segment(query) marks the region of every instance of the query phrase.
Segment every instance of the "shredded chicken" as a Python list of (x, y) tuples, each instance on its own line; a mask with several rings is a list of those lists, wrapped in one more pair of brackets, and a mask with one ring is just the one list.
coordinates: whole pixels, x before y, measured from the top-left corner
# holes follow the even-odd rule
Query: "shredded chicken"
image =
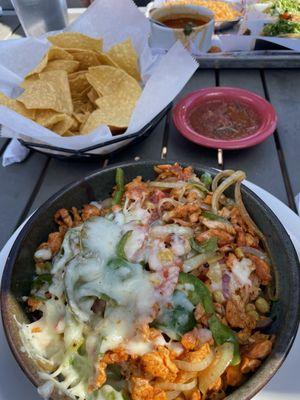
[(100, 216), (101, 214), (101, 210), (95, 206), (93, 205), (85, 205), (83, 208), (81, 215), (83, 221), (85, 221), (93, 217)]
[(147, 379), (145, 379), (137, 377), (132, 377), (131, 382), (131, 394), (132, 400), (167, 400), (167, 397), (164, 391), (161, 390), (152, 386), (151, 385)]
[(162, 346), (158, 346), (157, 352), (151, 352), (144, 355), (141, 359), (141, 364), (144, 370), (152, 376), (158, 378), (160, 378), (167, 381), (172, 382), (174, 381), (178, 372), (178, 369), (170, 357), (170, 351)]
[(215, 236), (218, 240), (218, 245), (221, 246), (232, 243), (234, 240), (234, 236), (227, 232), (223, 230), (217, 229), (208, 229), (208, 230), (201, 233), (196, 236), (196, 240), (200, 243), (202, 243), (207, 240)]
[(247, 314), (245, 310), (244, 305), (237, 301), (233, 302), (235, 301), (228, 300), (226, 306), (226, 319), (231, 327), (236, 328), (245, 328), (247, 327), (252, 329), (256, 326), (256, 322), (255, 320), (251, 315)]

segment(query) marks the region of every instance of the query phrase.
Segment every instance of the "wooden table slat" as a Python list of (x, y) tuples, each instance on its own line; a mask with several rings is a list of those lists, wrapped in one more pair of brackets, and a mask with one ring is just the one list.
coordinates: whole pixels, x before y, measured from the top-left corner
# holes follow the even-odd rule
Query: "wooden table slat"
[(81, 178), (96, 170), (101, 168), (103, 165), (103, 160), (91, 161), (91, 162), (59, 160), (54, 158), (50, 160), (50, 161), (44, 174), (42, 183), (29, 211), (28, 214), (29, 215), (47, 200), (54, 194), (68, 184)]
[[(243, 169), (247, 174), (248, 179), (270, 192), (284, 202), (287, 203), (287, 196), (282, 175), (274, 138), (272, 136), (262, 143), (252, 148), (236, 151), (230, 151), (224, 152), (225, 168), (236, 169)], [(264, 90), (259, 70), (241, 70), (237, 71), (227, 70), (221, 70), (219, 76), (220, 86), (229, 86), (238, 87), (252, 91), (264, 98)], [(274, 179), (275, 175), (278, 178)]]
[[(300, 108), (300, 70), (265, 70), (265, 76), (266, 86), (269, 94), (270, 100), (275, 108), (278, 115), (278, 126), (277, 130), (279, 138), (279, 144), (281, 148), (294, 195), (300, 192), (300, 172), (299, 163), (300, 141), (300, 118), (299, 114)], [(274, 182), (278, 179), (274, 173)]]
[(30, 201), (35, 190), (47, 161), (49, 157), (35, 153), (30, 155), (28, 159), (21, 164), (15, 164), (6, 168), (2, 167), (2, 157), (0, 160), (1, 165), (0, 170), (1, 193), (0, 200), (0, 207), (2, 211), (0, 221), (0, 250), (13, 232), (20, 220)]
[(164, 130), (166, 117), (164, 117), (150, 135), (150, 136), (140, 142), (130, 146), (123, 149), (119, 152), (109, 157), (109, 163), (117, 163), (125, 161), (143, 160), (152, 159), (160, 159), (163, 145)]

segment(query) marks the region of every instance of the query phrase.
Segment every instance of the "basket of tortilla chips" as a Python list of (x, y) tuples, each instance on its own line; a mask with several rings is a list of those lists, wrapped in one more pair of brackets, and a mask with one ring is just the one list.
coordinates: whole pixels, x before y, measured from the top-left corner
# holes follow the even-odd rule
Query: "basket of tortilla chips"
[[(196, 63), (178, 43), (168, 54), (159, 58), (153, 58), (147, 44), (147, 20), (130, 0), (125, 0), (119, 7), (119, 19), (123, 20), (124, 32), (119, 39), (119, 33), (107, 35), (107, 28), (101, 33), (97, 27), (93, 31), (87, 23), (96, 12), (101, 20), (107, 19), (113, 10), (117, 0), (98, 0), (67, 31), (48, 35), (44, 38), (36, 39), (21, 39), (19, 44), (14, 44), (24, 56), (24, 67), (12, 68), (1, 61), (5, 81), (6, 71), (9, 77), (7, 85), (0, 83), (0, 123), (5, 127), (4, 134), (10, 137), (16, 137), (24, 144), (31, 148), (59, 156), (94, 156), (105, 155), (150, 132), (169, 107), (168, 106), (187, 81), (197, 67)], [(140, 37), (134, 35), (134, 28), (127, 21), (135, 15)], [(29, 58), (33, 49), (42, 55), (37, 63)], [(170, 76), (170, 66), (180, 61), (181, 65), (174, 70), (174, 75)], [(12, 84), (11, 74), (19, 73), (16, 85)], [(38, 58), (32, 52), (32, 57)]]

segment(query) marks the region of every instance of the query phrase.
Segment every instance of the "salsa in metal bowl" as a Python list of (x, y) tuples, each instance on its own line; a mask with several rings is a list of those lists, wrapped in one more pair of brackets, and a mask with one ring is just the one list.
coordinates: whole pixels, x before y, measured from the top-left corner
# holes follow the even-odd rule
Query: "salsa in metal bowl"
[(188, 27), (192, 28), (194, 27), (198, 27), (207, 24), (210, 20), (211, 19), (205, 16), (192, 14), (172, 14), (174, 15), (170, 15), (163, 17), (162, 17), (157, 20), (165, 25), (170, 28), (177, 29), (184, 29)]

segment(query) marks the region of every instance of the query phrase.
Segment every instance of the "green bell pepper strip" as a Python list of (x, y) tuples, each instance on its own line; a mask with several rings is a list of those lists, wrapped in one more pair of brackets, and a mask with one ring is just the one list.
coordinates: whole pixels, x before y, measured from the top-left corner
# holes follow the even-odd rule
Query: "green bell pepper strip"
[(191, 187), (196, 189), (200, 192), (202, 193), (202, 197), (203, 199), (205, 198), (207, 193), (209, 192), (205, 185), (199, 182), (196, 182), (190, 181), (189, 184)]
[(201, 215), (206, 218), (213, 221), (217, 221), (229, 224), (231, 223), (227, 219), (216, 214), (212, 212), (208, 211), (203, 211)]
[[(166, 334), (173, 340), (178, 340), (187, 332), (191, 331), (196, 325), (196, 321), (193, 312), (193, 305), (188, 300), (188, 296), (184, 293), (180, 291), (175, 291), (173, 296), (172, 303), (172, 308), (164, 308), (158, 317), (151, 325), (152, 326), (159, 329)], [(190, 303), (191, 309), (184, 306), (186, 301)], [(180, 292), (180, 298), (177, 297)]]
[(179, 275), (179, 279), (178, 281), (179, 285), (189, 284), (193, 286), (195, 290), (187, 290), (187, 295), (189, 300), (195, 305), (201, 303), (203, 306), (206, 313), (210, 315), (210, 317), (208, 321), (210, 330), (217, 345), (220, 345), (226, 342), (231, 342), (234, 346), (234, 357), (232, 361), (232, 365), (236, 365), (240, 363), (239, 343), (234, 332), (227, 326), (222, 323), (216, 315), (211, 294), (209, 290), (203, 282), (194, 276), (192, 275), (181, 272)]
[(127, 231), (122, 237), (117, 245), (116, 252), (117, 256), (122, 258), (127, 259), (126, 257), (125, 250), (125, 246), (127, 241), (130, 237), (131, 236), (133, 231)]
[(213, 253), (217, 251), (218, 249), (218, 238), (214, 237), (211, 238), (203, 242), (201, 245), (196, 242), (193, 238), (191, 239), (190, 240), (190, 244), (192, 249), (197, 252), (202, 254), (203, 253)]
[(196, 306), (197, 304), (202, 303), (206, 313), (210, 314), (214, 314), (215, 310), (214, 309), (211, 293), (205, 284), (200, 280), (196, 277), (188, 273), (180, 272), (178, 282), (179, 285), (183, 285), (188, 284), (193, 286), (195, 290), (186, 290), (187, 296), (191, 303)]
[(50, 274), (42, 274), (35, 277), (32, 283), (31, 290), (33, 291), (37, 291), (42, 287), (44, 283), (48, 283), (50, 285), (52, 282), (52, 275)]
[(123, 376), (122, 377), (121, 369), (120, 365), (115, 364), (112, 364), (108, 365), (106, 370), (107, 378), (106, 384), (111, 386), (116, 390), (120, 392), (124, 390), (126, 386), (126, 382)]
[(116, 184), (116, 190), (112, 201), (112, 205), (122, 204), (121, 203), (122, 197), (124, 193), (125, 189), (124, 176), (124, 172), (122, 168), (118, 168), (117, 167), (115, 180)]
[(214, 314), (209, 318), (208, 323), (214, 339), (217, 345), (221, 345), (225, 343), (225, 342), (229, 342), (233, 344), (234, 348), (234, 353), (231, 365), (237, 365), (241, 362), (239, 347), (239, 343), (234, 332), (226, 325), (221, 322), (218, 317)]
[(207, 172), (206, 172), (202, 174), (200, 178), (201, 181), (205, 186), (209, 191), (211, 189), (212, 179), (212, 175)]

